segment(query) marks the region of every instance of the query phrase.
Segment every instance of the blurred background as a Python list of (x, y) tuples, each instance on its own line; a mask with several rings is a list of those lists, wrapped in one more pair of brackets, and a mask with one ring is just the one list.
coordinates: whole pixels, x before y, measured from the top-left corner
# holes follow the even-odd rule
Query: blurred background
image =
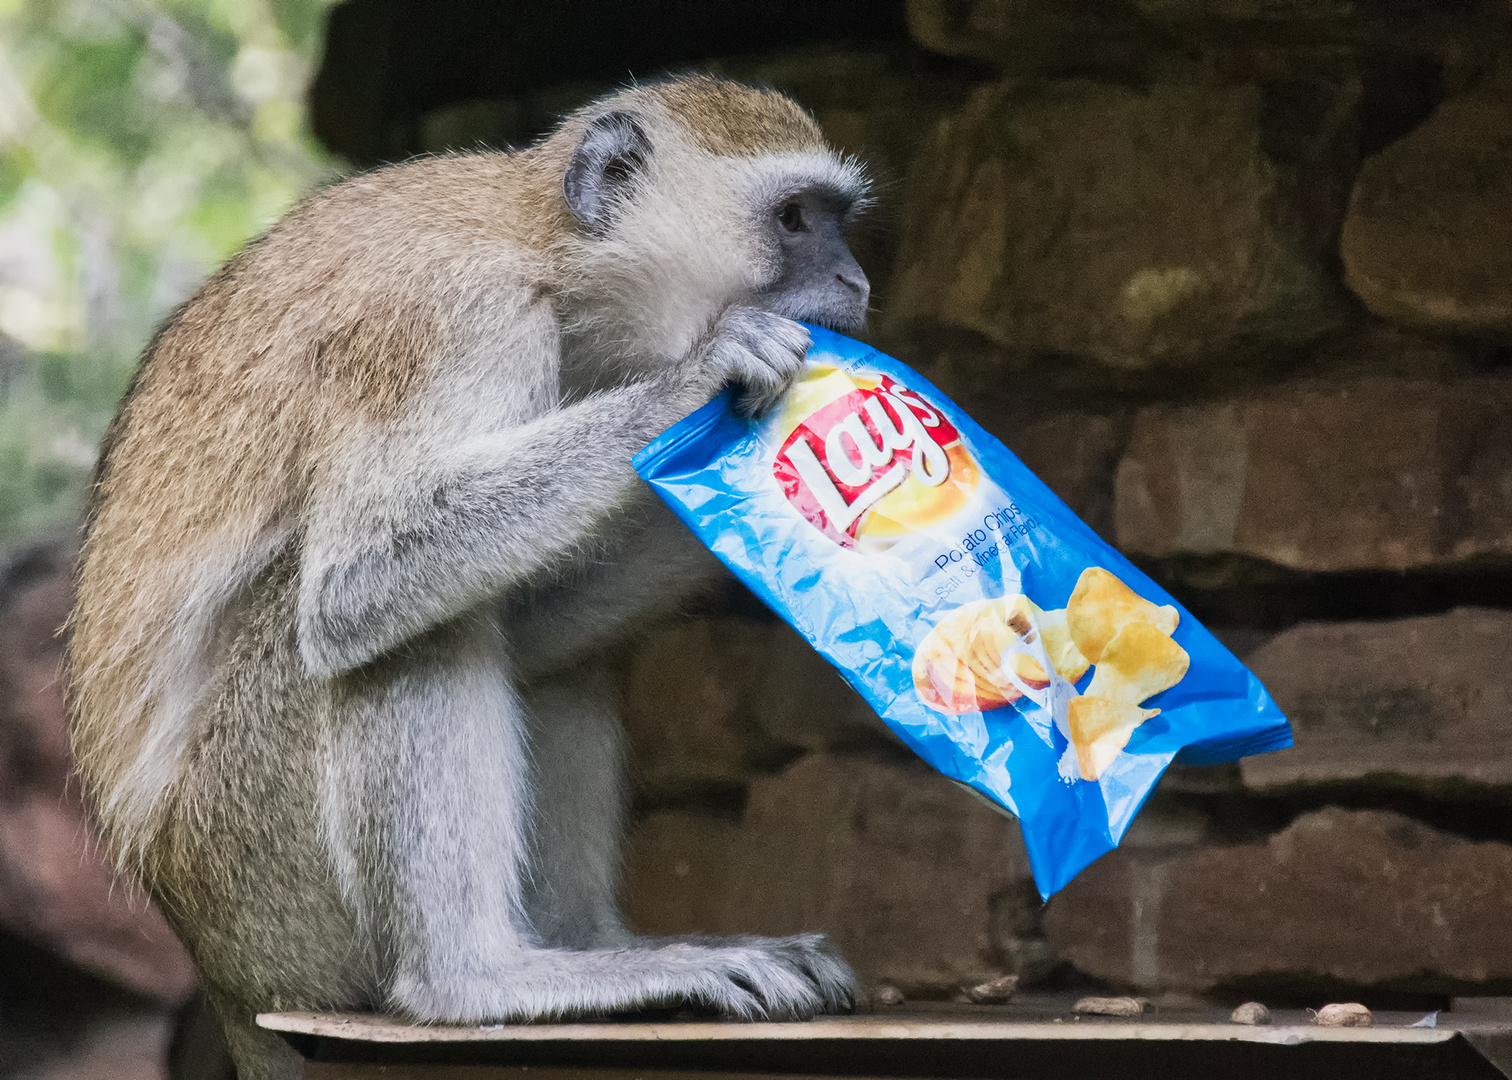
[(1122, 846), (1044, 906), (1034, 892), (1016, 828), (955, 790), (890, 739), (823, 660), (735, 585), (619, 657), (640, 784), (625, 883), (630, 920), (645, 932), (828, 930), (869, 983), (936, 1000), (1001, 973), (1039, 989), (1105, 988), (1176, 1000), (1446, 1009), (1459, 997), (1512, 995), (1512, 217), (1512, 4), (1505, 0), (581, 0), (159, 0), (0, 0), (0, 1078), (143, 1077), (227, 1075), (185, 957), (141, 893), (110, 875), (70, 781), (57, 668), (79, 509), (98, 440), (155, 324), (224, 258), (319, 184), (413, 154), (528, 142), (569, 109), (631, 77), (700, 68), (779, 87), (811, 108), (835, 144), (869, 162), (883, 198), (854, 245), (876, 289), (870, 340), (923, 370), (1251, 664), (1294, 720), (1297, 748), (1228, 766), (1172, 769)]

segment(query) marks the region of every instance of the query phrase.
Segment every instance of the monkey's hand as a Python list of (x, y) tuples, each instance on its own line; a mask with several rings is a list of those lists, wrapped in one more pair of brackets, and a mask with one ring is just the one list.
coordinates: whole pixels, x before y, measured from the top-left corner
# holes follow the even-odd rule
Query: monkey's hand
[(756, 417), (765, 414), (784, 397), (802, 370), (811, 339), (808, 331), (799, 323), (754, 307), (733, 305), (725, 311), (703, 343), (701, 358), (706, 371), (719, 384), (734, 383), (741, 387), (737, 407), (742, 415)]

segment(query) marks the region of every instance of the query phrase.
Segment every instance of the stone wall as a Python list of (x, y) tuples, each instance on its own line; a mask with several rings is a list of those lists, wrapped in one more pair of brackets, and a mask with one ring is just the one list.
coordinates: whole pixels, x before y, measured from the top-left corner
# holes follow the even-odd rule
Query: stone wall
[(912, 759), (795, 635), (737, 594), (646, 641), (626, 664), (625, 697), (644, 785), (626, 876), (629, 914), (646, 931), (830, 931), (869, 981), (936, 998), (995, 973), (1018, 973), (1033, 987), (1084, 985), (1311, 1005), (1330, 995), (1428, 1007), (1454, 994), (1508, 992), (1512, 971), (1512, 475), (1512, 9), (1496, 4), (1138, 2), (1097, 6), (1048, 0), (916, 0), (907, 8), (914, 45), (724, 61), (724, 70), (764, 77), (807, 101), (843, 148), (880, 159), (889, 186), (881, 231), (863, 247), (879, 293), (872, 340), (926, 371), (1109, 539), (1171, 588), (1253, 665), (1295, 722), (1297, 748), (1224, 767), (1172, 770), (1122, 846), (1043, 906), (1033, 891), (1016, 829)]

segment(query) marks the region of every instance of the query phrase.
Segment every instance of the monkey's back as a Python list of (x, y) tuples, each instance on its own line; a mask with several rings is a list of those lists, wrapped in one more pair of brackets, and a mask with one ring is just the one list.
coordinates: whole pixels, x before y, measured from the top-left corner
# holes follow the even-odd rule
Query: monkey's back
[(231, 260), (167, 320), (148, 347), (102, 447), (76, 579), (77, 595), (70, 626), (68, 681), (75, 758), (108, 837), (122, 860), (147, 871), (154, 838), (172, 807), (183, 761), (199, 736), (205, 695), (243, 609), (238, 602), (277, 559), (297, 552), (311, 480), (359, 431), (401, 421), (407, 404), (432, 378), (435, 360), (469, 347), (468, 337), (488, 331), (482, 311), (538, 269), (555, 210), (538, 188), (530, 155), (477, 154), (422, 160), (348, 180), (308, 200)]

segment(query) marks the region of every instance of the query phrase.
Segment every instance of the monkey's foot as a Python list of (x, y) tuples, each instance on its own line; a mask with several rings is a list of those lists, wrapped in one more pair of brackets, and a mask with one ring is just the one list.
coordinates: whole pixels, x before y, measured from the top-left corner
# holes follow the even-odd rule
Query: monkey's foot
[(532, 950), (517, 954), (515, 962), (484, 979), (468, 973), (455, 979), (418, 978), (400, 973), (390, 994), (393, 1006), (421, 1021), (462, 1023), (574, 1019), (649, 1009), (688, 1006), (727, 1018), (749, 1020), (801, 1020), (820, 1013), (853, 1011), (861, 995), (853, 972), (820, 934), (783, 938), (731, 938), (714, 945), (682, 941), (628, 948), (584, 951)]
[(684, 944), (713, 951), (742, 949), (763, 952), (799, 971), (812, 983), (821, 1001), (820, 1008), (792, 1017), (806, 1019), (814, 1015), (852, 1012), (865, 1001), (856, 976), (825, 935), (811, 933), (778, 938), (750, 935), (728, 936), (687, 936), (671, 941), (655, 942), (654, 947), (670, 944)]

